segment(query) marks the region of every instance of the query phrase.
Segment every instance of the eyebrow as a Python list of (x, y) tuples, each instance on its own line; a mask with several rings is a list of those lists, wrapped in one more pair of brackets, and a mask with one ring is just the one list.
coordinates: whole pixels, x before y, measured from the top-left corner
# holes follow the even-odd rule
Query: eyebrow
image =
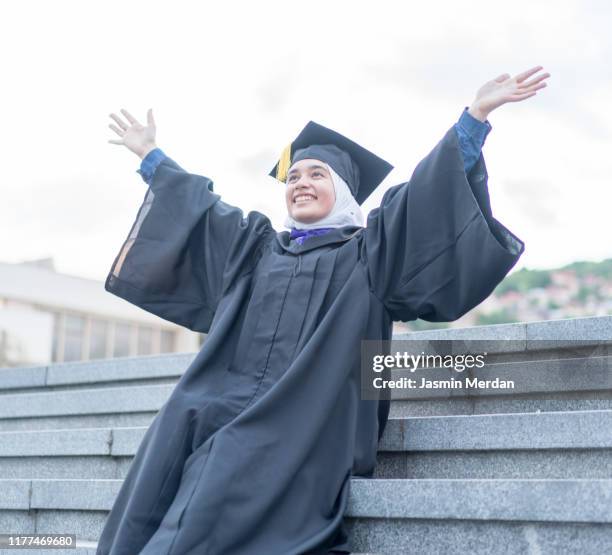
[[(326, 168), (320, 165), (314, 164), (313, 164), (309, 166), (308, 165), (306, 169), (321, 169), (327, 171)], [(289, 176), (296, 172), (300, 171), (299, 170), (298, 168), (294, 168), (288, 172), (287, 176)]]

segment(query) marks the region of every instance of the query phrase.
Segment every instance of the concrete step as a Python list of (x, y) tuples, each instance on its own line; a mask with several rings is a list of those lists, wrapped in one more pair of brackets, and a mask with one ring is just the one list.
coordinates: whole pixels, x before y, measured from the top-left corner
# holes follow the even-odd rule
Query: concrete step
[(174, 388), (174, 384), (162, 384), (158, 385), (142, 385), (44, 392), (6, 394), (0, 397), (0, 430), (23, 429), (38, 429), (51, 427), (45, 420), (50, 419), (61, 427), (85, 427), (87, 422), (97, 424), (100, 415), (140, 415), (145, 414), (148, 421), (151, 414), (156, 414), (168, 398)]
[[(97, 542), (82, 541), (78, 541), (76, 549), (42, 549), (38, 550), (26, 549), (14, 549), (6, 550), (0, 549), (0, 555), (31, 555), (34, 553), (37, 555), (96, 555)], [(373, 552), (369, 553), (362, 553), (352, 552), (352, 555), (380, 555)]]
[(599, 392), (577, 392), (569, 394), (550, 394), (546, 393), (530, 395), (498, 396), (465, 397), (461, 399), (454, 399), (392, 400), (390, 408), (390, 416), (395, 418), (415, 416), (434, 416), (521, 413), (556, 412), (598, 410), (612, 410), (612, 391), (601, 391)]
[[(390, 419), (380, 444), (375, 478), (612, 478), (612, 411), (597, 411), (406, 418)], [(13, 479), (42, 478), (120, 479), (125, 477), (132, 459), (146, 431), (147, 426), (0, 432), (0, 476)]]
[[(419, 555), (430, 554), (487, 555), (496, 554), (574, 554), (578, 555), (612, 553), (612, 525), (590, 511), (589, 506), (610, 507), (608, 487), (611, 481), (580, 482), (527, 480), (523, 481), (488, 480), (376, 480), (353, 482), (347, 527), (353, 549), (379, 553)], [(572, 514), (565, 509), (573, 503), (576, 511)], [(554, 520), (548, 517), (558, 510)], [(591, 523), (583, 519), (594, 518)]]
[(378, 461), (375, 478), (450, 478), (454, 479), (479, 478), (612, 478), (612, 411), (563, 412), (520, 414), (496, 414), (472, 416), (445, 416), (390, 419), (379, 446)]
[[(485, 347), (489, 355), (511, 355), (511, 360), (522, 360), (522, 354), (529, 359), (542, 356), (551, 359), (571, 357), (573, 352), (580, 352), (582, 358), (591, 355), (612, 355), (612, 316), (571, 319), (438, 330), (397, 334), (392, 338), (396, 341), (424, 342), (453, 340), (459, 345)], [(0, 394), (27, 390), (32, 391), (57, 389), (107, 387), (109, 383), (128, 384), (132, 382), (145, 383), (176, 382), (198, 353), (181, 353), (118, 358), (80, 362), (58, 363), (46, 366), (7, 368), (0, 368)]]
[[(451, 541), (466, 553), (491, 553), (497, 545), (511, 545), (516, 554), (530, 537), (546, 552), (570, 552), (565, 550), (551, 551), (563, 539), (569, 547), (581, 547), (591, 554), (594, 546), (609, 548), (612, 544), (612, 480), (371, 480), (355, 478), (351, 480), (351, 491), (346, 515), (354, 550), (382, 553), (414, 553), (457, 552), (441, 549)], [(16, 533), (69, 531), (82, 540), (95, 541), (101, 532), (106, 516), (121, 485), (121, 480), (0, 480), (0, 528)]]
[[(513, 379), (515, 389), (440, 389), (392, 390), (391, 415), (395, 417), (439, 415), (612, 409), (612, 316), (419, 332), (394, 337), (422, 341), (454, 339), (459, 346), (488, 345), (489, 354), (494, 355), (484, 368), (470, 370), (470, 377)], [(0, 369), (0, 430), (38, 429), (97, 426), (132, 426), (147, 425), (168, 397), (176, 382), (197, 356), (196, 352), (59, 364), (37, 367)], [(463, 373), (444, 370), (431, 370), (431, 378), (463, 377)], [(410, 376), (410, 372), (393, 370), (393, 377)]]
[[(355, 552), (364, 553), (612, 553), (612, 382), (612, 316), (414, 333), (409, 335), (410, 341), (455, 340), (454, 349), (486, 348), (491, 357), (478, 377), (515, 379), (515, 391), (428, 390), (415, 395), (393, 390), (392, 414), (380, 447), (375, 480), (353, 478), (346, 520)], [(94, 555), (96, 541), (142, 437), (151, 422), (197, 353), (185, 353), (0, 370), (0, 510), (0, 530), (15, 532), (76, 532), (79, 549), (64, 552)], [(448, 379), (448, 371), (438, 371), (441, 379)], [(35, 551), (57, 555), (63, 550)], [(10, 554), (27, 550), (5, 550)]]
[(177, 381), (195, 357), (197, 353), (186, 353), (182, 354), (173, 354), (127, 357), (80, 362), (58, 363), (46, 366), (6, 368), (0, 368), (0, 393), (9, 394), (21, 391), (28, 392), (103, 387), (108, 387), (108, 384), (127, 385), (134, 383), (140, 384), (165, 382), (172, 383)]
[(80, 555), (96, 555), (97, 542), (87, 541), (80, 541), (77, 536), (76, 548), (66, 549), (20, 549), (16, 548), (6, 549), (0, 549), (0, 555)]
[[(412, 373), (408, 370), (392, 370), (391, 379), (395, 381), (412, 379), (415, 387), (391, 388), (391, 399), (411, 400), (432, 399), (453, 399), (491, 397), (507, 397), (525, 394), (541, 394), (564, 393), (569, 395), (584, 392), (612, 392), (612, 356), (593, 356), (593, 357), (514, 361), (485, 364), (482, 368), (467, 369), (461, 372), (446, 368), (424, 368)], [(500, 380), (513, 383), (509, 388), (476, 387), (475, 379), (479, 382)]]
[(535, 352), (544, 350), (561, 352), (565, 349), (591, 346), (595, 347), (612, 343), (612, 316), (600, 316), (596, 317), (574, 318), (542, 321), (442, 329), (398, 334), (393, 335), (393, 340), (443, 340), (466, 341), (478, 341), (478, 347), (486, 345), (489, 353), (513, 352), (518, 354), (527, 351)]
[[(38, 555), (96, 555), (97, 542), (82, 541), (78, 541), (76, 549), (43, 549), (39, 550), (25, 549), (14, 549), (6, 550), (0, 549), (0, 555), (31, 555), (34, 553)], [(369, 553), (362, 553), (352, 552), (352, 555), (380, 555), (373, 552)]]
[[(612, 409), (612, 356), (586, 358), (526, 361), (492, 364), (473, 371), (470, 377), (493, 379), (512, 379), (517, 386), (513, 389), (485, 389), (449, 388), (427, 389), (391, 389), (393, 409), (393, 416), (433, 414), (458, 414), (508, 412), (532, 412), (536, 410), (587, 410), (591, 408)], [(131, 360), (129, 370), (134, 381), (129, 383), (107, 382), (105, 386), (62, 389), (13, 392), (0, 395), (0, 430), (35, 429), (58, 427), (83, 427), (117, 420), (117, 415), (122, 415), (124, 425), (137, 424), (129, 415), (138, 415), (139, 423), (148, 422), (161, 407), (175, 387), (175, 383), (143, 384), (136, 380), (136, 376), (160, 377), (165, 371), (160, 357), (150, 357), (143, 360)], [(458, 383), (463, 375), (449, 369), (427, 369), (429, 380), (444, 380)], [(71, 377), (64, 368), (52, 381), (47, 375), (47, 382), (64, 383)], [(78, 379), (83, 386), (88, 363), (82, 365), (78, 376), (72, 376), (73, 382)], [(173, 357), (174, 373), (180, 365), (189, 364), (185, 358)], [(411, 376), (409, 371), (395, 371), (392, 377)], [(111, 380), (112, 371), (105, 376)]]
[[(96, 550), (98, 546), (98, 543), (93, 541), (79, 540), (77, 536), (76, 549), (38, 549), (34, 550), (30, 549), (0, 549), (0, 555), (33, 555), (34, 553), (37, 555), (96, 555)], [(372, 552), (368, 553), (358, 553), (354, 550), (350, 555), (380, 555), (380, 552), (376, 553)]]
[[(482, 369), (473, 369), (459, 373), (451, 369), (424, 369), (411, 374), (408, 370), (394, 370), (391, 377), (395, 380), (402, 377), (414, 379), (417, 386), (437, 380), (439, 385), (461, 385), (461, 387), (417, 388), (391, 388), (391, 415), (395, 417), (406, 416), (501, 413), (520, 412), (590, 410), (612, 409), (612, 356), (593, 356), (593, 357), (512, 361), (487, 364)], [(514, 387), (506, 389), (486, 388), (474, 388), (466, 379), (485, 380), (512, 380)]]

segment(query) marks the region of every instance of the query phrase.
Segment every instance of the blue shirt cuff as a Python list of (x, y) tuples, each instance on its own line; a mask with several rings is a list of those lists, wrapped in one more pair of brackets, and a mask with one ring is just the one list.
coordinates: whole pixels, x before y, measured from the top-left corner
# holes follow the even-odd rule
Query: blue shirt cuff
[(158, 166), (167, 156), (160, 148), (155, 148), (148, 153), (141, 161), (140, 169), (136, 170), (141, 176), (144, 181), (149, 184)]
[(465, 107), (457, 123), (465, 133), (471, 137), (476, 144), (482, 148), (486, 138), (492, 127), (488, 120), (484, 122), (481, 121), (472, 116), (468, 111), (468, 107)]

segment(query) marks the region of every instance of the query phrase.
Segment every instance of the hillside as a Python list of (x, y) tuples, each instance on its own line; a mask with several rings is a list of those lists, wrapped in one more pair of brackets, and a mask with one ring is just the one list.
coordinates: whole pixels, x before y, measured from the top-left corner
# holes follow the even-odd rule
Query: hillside
[(522, 269), (511, 274), (496, 288), (490, 297), (474, 309), (455, 322), (449, 323), (432, 323), (419, 320), (405, 324), (397, 323), (398, 332), (404, 329), (417, 330), (447, 327), (456, 327), (558, 319), (574, 317), (612, 315), (612, 257), (599, 262), (579, 261), (557, 268), (545, 270), (536, 270)]

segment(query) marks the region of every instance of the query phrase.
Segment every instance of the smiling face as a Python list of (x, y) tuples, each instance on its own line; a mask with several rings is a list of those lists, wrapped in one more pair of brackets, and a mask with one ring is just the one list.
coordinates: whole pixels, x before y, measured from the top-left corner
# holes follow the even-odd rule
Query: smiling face
[(294, 219), (303, 223), (312, 223), (328, 215), (331, 211), (335, 202), (335, 190), (331, 176), (324, 163), (315, 159), (304, 159), (293, 163), (288, 173), (286, 183), (286, 204), (289, 215)]

